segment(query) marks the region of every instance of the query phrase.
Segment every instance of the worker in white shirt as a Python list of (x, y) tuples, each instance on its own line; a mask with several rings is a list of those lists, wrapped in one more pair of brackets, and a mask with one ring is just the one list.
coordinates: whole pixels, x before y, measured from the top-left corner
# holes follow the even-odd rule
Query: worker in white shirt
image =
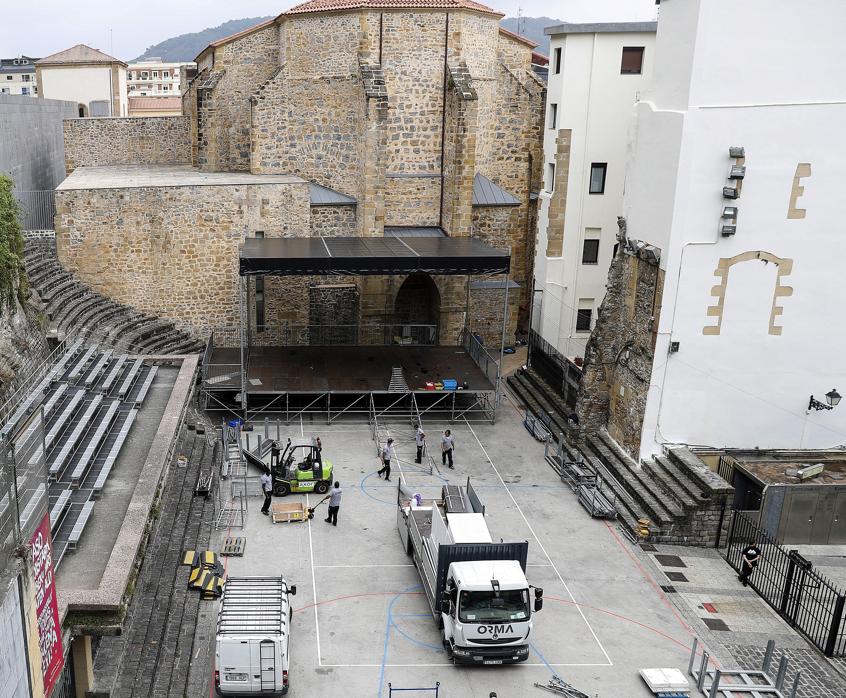
[(446, 429), (442, 439), (442, 464), (446, 465), (448, 461), (449, 469), (454, 469), (453, 460), (454, 440), (449, 429)]
[(393, 438), (388, 438), (385, 445), (382, 449), (380, 454), (383, 466), (380, 470), (376, 471), (380, 477), (385, 473), (385, 480), (390, 482), (391, 462), (394, 455)]
[(269, 515), (269, 509), (271, 504), (273, 488), (271, 474), (266, 470), (261, 476), (260, 480), (263, 493), (264, 493), (265, 498), (263, 506), (261, 510), (262, 514)]
[(421, 465), (426, 435), (422, 428), (423, 427), (419, 423), (415, 435), (415, 439), (417, 451), (416, 456), (416, 463)]

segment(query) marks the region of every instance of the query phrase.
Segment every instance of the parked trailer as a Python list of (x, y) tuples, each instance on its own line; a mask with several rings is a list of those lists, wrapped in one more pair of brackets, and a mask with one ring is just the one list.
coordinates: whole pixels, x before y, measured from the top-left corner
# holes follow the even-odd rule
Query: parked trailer
[(400, 476), (398, 490), (397, 524), (399, 534), (408, 555), (413, 556), (433, 617), (443, 632), (442, 641), (448, 656), (456, 663), (495, 665), (525, 661), (529, 654), (528, 638), (532, 627), (532, 613), (541, 610), (543, 590), (528, 583), (525, 574), (529, 542), (493, 543), (485, 521), (485, 509), (468, 478), (466, 487), (443, 485), (441, 499), (423, 501), (419, 494), (413, 494)]
[(290, 635), (290, 622), (292, 615), (289, 597), (296, 594), (296, 586), (290, 586), (283, 577), (230, 577), (226, 580), (220, 607), (216, 638), (214, 683), (216, 696), (233, 696), (255, 694), (277, 697), (287, 694), (289, 689)]

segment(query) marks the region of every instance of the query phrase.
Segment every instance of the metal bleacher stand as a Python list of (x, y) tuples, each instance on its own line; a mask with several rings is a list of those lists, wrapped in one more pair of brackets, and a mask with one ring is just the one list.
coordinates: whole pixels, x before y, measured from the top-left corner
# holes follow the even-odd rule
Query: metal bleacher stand
[(129, 357), (125, 355), (121, 355), (111, 368), (109, 373), (100, 388), (101, 392), (105, 394), (109, 393), (122, 370), (124, 365)]
[(88, 390), (95, 384), (103, 369), (110, 359), (112, 355), (112, 349), (107, 349), (102, 354), (84, 380), (84, 385)]
[(135, 406), (138, 407), (142, 404), (155, 378), (158, 368), (158, 367), (152, 365), (134, 401)]
[(103, 464), (93, 487), (92, 497), (98, 497), (102, 491), (107, 479), (132, 425), (138, 413), (138, 409), (131, 409), (128, 414), (122, 425), (119, 433)]
[(96, 454), (99, 450), (103, 439), (106, 434), (111, 427), (120, 406), (119, 401), (112, 401), (106, 410), (101, 416), (96, 430), (87, 444), (85, 450), (75, 466), (71, 476), (71, 486), (75, 488), (79, 488), (93, 461)]
[(94, 501), (90, 499), (83, 504), (82, 510), (74, 524), (68, 540), (68, 550), (75, 550), (93, 509)]
[(98, 348), (95, 344), (87, 348), (86, 350), (71, 370), (67, 377), (68, 382), (73, 383), (79, 379), (90, 360), (97, 350)]
[(67, 510), (72, 491), (67, 489), (61, 492), (57, 500), (50, 509), (50, 526), (53, 531), (57, 530)]
[(132, 387), (143, 365), (143, 358), (137, 358), (132, 367), (126, 376), (118, 391), (118, 397), (122, 400), (126, 398)]
[(70, 418), (76, 411), (84, 399), (85, 395), (84, 391), (79, 390), (72, 396), (55, 422), (46, 435), (45, 440), (47, 449), (50, 450), (60, 434), (61, 434)]
[(74, 427), (58, 454), (49, 468), (49, 475), (51, 479), (57, 478), (66, 464), (68, 458), (76, 449), (77, 444), (83, 433), (89, 428), (93, 416), (103, 399), (103, 395), (96, 395), (89, 404), (86, 410)]

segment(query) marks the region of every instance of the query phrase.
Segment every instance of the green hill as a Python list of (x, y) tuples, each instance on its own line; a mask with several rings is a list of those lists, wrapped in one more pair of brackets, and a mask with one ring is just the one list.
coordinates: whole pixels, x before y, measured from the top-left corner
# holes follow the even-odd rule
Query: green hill
[(271, 17), (255, 17), (231, 20), (212, 28), (208, 28), (198, 32), (184, 34), (167, 39), (146, 49), (146, 51), (133, 61), (145, 60), (150, 57), (159, 57), (168, 62), (192, 61), (210, 42), (241, 31), (269, 19)]

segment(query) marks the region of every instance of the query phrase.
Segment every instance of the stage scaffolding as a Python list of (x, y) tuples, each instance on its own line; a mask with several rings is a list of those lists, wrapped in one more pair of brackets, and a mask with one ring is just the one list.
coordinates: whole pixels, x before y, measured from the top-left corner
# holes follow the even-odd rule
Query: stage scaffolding
[[(237, 326), (216, 328), (210, 334), (203, 358), (202, 381), (204, 403), (208, 410), (227, 412), (247, 420), (277, 414), (287, 423), (304, 415), (322, 414), (329, 424), (345, 416), (402, 418), (414, 421), (426, 415), (448, 420), (494, 421), (501, 394), (501, 371), (508, 317), (510, 255), (473, 238), (272, 238), (247, 240), (241, 250), (239, 283), (240, 321)], [(256, 277), (270, 276), (353, 277), (371, 275), (408, 275), (416, 272), (466, 277), (464, 325), (454, 343), (438, 342), (438, 326), (369, 321), (354, 325), (288, 325), (258, 332), (252, 325), (249, 301)], [(492, 353), (473, 332), (470, 311), (470, 278), (504, 278), (502, 318), (498, 349)], [(461, 376), (458, 390), (427, 390), (422, 374)], [(395, 381), (388, 381), (390, 366), (405, 368)], [(337, 372), (340, 363), (348, 372)]]

